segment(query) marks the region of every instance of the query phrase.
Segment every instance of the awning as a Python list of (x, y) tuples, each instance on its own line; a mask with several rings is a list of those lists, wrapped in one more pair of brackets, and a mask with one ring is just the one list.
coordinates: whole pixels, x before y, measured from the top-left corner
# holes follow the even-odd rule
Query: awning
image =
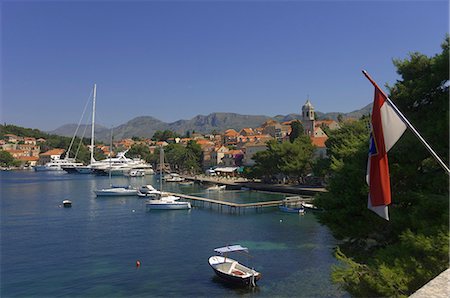
[(217, 168), (216, 167), (215, 172), (220, 172), (231, 173), (239, 169), (239, 167), (219, 167), (221, 168)]
[(240, 245), (230, 245), (232, 246), (227, 246), (214, 249), (214, 251), (221, 254), (231, 252), (239, 251), (243, 251), (248, 252), (248, 248), (244, 247), (243, 247)]

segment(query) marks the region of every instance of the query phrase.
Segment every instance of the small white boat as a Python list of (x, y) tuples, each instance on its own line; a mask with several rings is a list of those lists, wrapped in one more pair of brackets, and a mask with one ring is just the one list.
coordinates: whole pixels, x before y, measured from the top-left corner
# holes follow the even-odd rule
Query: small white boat
[(167, 182), (180, 182), (184, 181), (184, 178), (179, 175), (180, 174), (175, 173), (171, 173), (163, 178)]
[(142, 185), (138, 190), (137, 195), (140, 197), (156, 197), (160, 195), (161, 193), (161, 192), (157, 190), (151, 185)]
[(256, 286), (256, 282), (262, 277), (261, 273), (254, 270), (241, 264), (237, 261), (227, 257), (227, 254), (231, 252), (248, 252), (248, 248), (243, 247), (240, 245), (232, 245), (214, 249), (215, 252), (221, 254), (221, 256), (213, 256), (209, 258), (209, 264), (217, 275), (224, 281), (230, 283), (238, 285), (247, 286)]
[(68, 200), (63, 200), (63, 207), (68, 208), (72, 207), (72, 201)]
[(134, 188), (129, 187), (125, 187), (117, 186), (119, 187), (111, 186), (112, 187), (98, 190), (94, 190), (95, 193), (97, 197), (102, 196), (136, 196), (138, 192), (138, 190)]
[(226, 185), (213, 185), (215, 186), (208, 187), (207, 190), (210, 191), (219, 191), (224, 190), (226, 189)]
[(322, 209), (317, 207), (312, 204), (308, 203), (304, 203), (304, 201), (302, 204), (303, 208), (311, 211), (322, 211)]
[(179, 185), (182, 186), (189, 186), (194, 184), (194, 182), (192, 181), (182, 181), (184, 182), (179, 182)]
[(189, 202), (179, 201), (180, 198), (175, 196), (169, 195), (167, 196), (161, 196), (157, 199), (149, 200), (146, 202), (146, 206), (148, 210), (178, 210), (191, 209), (191, 205)]
[(134, 169), (132, 169), (130, 170), (124, 174), (125, 176), (132, 177), (142, 177), (146, 175), (144, 174), (146, 174), (144, 170)]

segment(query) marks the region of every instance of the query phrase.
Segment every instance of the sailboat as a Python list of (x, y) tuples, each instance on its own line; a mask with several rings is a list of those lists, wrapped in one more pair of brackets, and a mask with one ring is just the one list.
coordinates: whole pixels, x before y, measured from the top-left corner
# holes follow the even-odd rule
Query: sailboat
[(63, 169), (70, 173), (87, 174), (92, 174), (107, 175), (110, 173), (113, 175), (123, 175), (130, 172), (132, 170), (140, 170), (140, 173), (145, 172), (145, 174), (153, 174), (153, 170), (150, 164), (146, 163), (144, 160), (136, 158), (132, 159), (128, 158), (124, 155), (129, 151), (119, 152), (116, 157), (97, 161), (94, 157), (95, 141), (95, 126), (96, 104), (97, 89), (95, 83), (93, 89), (92, 106), (91, 140), (89, 148), (90, 152), (90, 163), (86, 166), (80, 165)]
[(146, 202), (146, 207), (150, 210), (172, 210), (191, 209), (191, 205), (189, 202), (179, 201), (180, 198), (176, 196), (165, 194), (163, 192), (162, 184), (163, 170), (162, 172), (164, 161), (164, 151), (162, 147), (160, 149), (160, 188), (160, 192), (157, 199), (151, 199)]
[(97, 190), (94, 190), (94, 194), (95, 193), (97, 197), (102, 196), (136, 196), (138, 192), (138, 190), (134, 188), (121, 186), (113, 186), (111, 180), (111, 163), (112, 141), (112, 130), (111, 132), (111, 148), (109, 157), (110, 163), (109, 167), (110, 165), (109, 177), (110, 187)]

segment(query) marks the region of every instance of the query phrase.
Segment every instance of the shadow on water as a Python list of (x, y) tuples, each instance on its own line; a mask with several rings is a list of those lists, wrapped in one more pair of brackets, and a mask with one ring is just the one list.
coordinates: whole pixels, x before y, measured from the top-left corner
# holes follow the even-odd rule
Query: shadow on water
[(231, 291), (235, 293), (236, 294), (240, 295), (252, 293), (260, 293), (260, 289), (257, 284), (256, 287), (254, 287), (247, 285), (241, 285), (229, 283), (225, 281), (216, 275), (214, 275), (211, 279), (212, 282), (217, 286)]

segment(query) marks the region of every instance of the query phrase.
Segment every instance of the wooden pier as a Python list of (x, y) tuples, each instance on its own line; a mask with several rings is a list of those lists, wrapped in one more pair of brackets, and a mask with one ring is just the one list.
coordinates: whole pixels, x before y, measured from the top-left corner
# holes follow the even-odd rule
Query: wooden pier
[[(246, 203), (236, 203), (212, 199), (190, 195), (175, 193), (167, 193), (170, 195), (177, 196), (187, 201), (190, 201), (192, 206), (204, 208), (215, 209), (221, 212), (228, 212), (234, 214), (245, 214), (249, 210), (258, 212), (263, 210), (263, 208), (273, 207), (277, 207), (283, 204), (284, 200), (266, 201), (262, 202)], [(289, 204), (298, 204), (302, 202), (310, 202), (312, 198), (308, 198), (298, 196), (294, 197), (290, 197)]]
[(257, 182), (251, 182), (246, 180), (242, 178), (234, 180), (227, 179), (219, 177), (192, 176), (191, 176), (182, 176), (187, 180), (195, 181), (201, 183), (208, 183), (222, 185), (226, 185), (228, 189), (237, 189), (246, 188), (256, 190), (285, 193), (309, 196), (313, 196), (317, 194), (326, 192), (326, 189), (322, 187), (303, 187), (291, 185), (277, 184), (268, 184)]

